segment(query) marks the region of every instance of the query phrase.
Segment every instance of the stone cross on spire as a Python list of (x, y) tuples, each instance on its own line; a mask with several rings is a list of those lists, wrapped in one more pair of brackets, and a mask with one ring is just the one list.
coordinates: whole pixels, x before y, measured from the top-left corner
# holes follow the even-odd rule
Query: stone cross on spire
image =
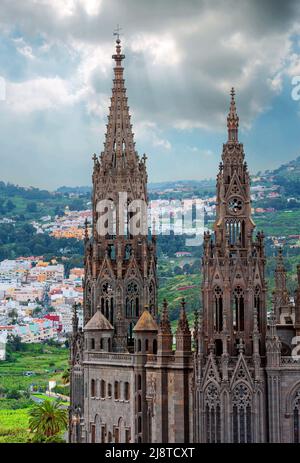
[(118, 23), (117, 26), (113, 33), (114, 36), (117, 36), (117, 40), (120, 40), (120, 32), (122, 29)]
[(231, 142), (237, 142), (238, 140), (238, 134), (239, 118), (237, 114), (235, 102), (235, 91), (233, 86), (230, 93), (231, 95), (231, 99), (229, 113), (227, 118), (228, 136), (228, 141)]

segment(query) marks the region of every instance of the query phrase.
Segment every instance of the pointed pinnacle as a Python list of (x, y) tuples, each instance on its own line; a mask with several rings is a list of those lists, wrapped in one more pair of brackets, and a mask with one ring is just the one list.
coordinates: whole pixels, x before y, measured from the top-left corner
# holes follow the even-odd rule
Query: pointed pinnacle
[(171, 327), (169, 319), (168, 306), (167, 300), (165, 298), (163, 301), (163, 308), (161, 313), (160, 326), (160, 332), (166, 334), (171, 334)]
[(181, 302), (180, 317), (178, 323), (177, 330), (177, 334), (180, 333), (186, 334), (190, 334), (190, 332), (188, 322), (186, 315), (185, 306), (185, 302), (184, 297)]

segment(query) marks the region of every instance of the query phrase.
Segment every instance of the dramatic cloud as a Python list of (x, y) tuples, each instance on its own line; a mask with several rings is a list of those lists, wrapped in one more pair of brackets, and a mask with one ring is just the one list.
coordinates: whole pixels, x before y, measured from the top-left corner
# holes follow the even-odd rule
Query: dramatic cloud
[[(22, 2), (15, 0), (1, 0), (0, 32), (6, 44), (3, 50), (1, 72), (7, 80), (7, 102), (1, 106), (3, 119), (6, 113), (10, 120), (20, 121), (20, 114), (28, 115), (27, 128), (33, 132), (37, 129), (36, 117), (42, 117), (43, 111), (50, 127), (43, 126), (45, 138), (48, 130), (52, 130), (58, 113), (68, 115), (68, 120), (62, 121), (66, 125), (75, 124), (79, 130), (73, 141), (76, 156), (82, 156), (78, 149), (82, 144), (76, 141), (84, 134), (94, 134), (88, 144), (99, 146), (99, 139), (103, 137), (111, 86), (113, 42), (112, 32), (119, 21), (123, 29), (122, 42), (125, 55), (125, 76), (138, 146), (160, 153), (169, 160), (170, 152), (177, 156), (174, 166), (181, 174), (179, 155), (184, 160), (183, 148), (191, 152), (194, 141), (186, 142), (188, 136), (198, 130), (204, 141), (206, 134), (223, 132), (228, 104), (228, 94), (232, 84), (236, 87), (241, 126), (249, 131), (259, 115), (271, 109), (273, 99), (283, 91), (284, 80), (300, 73), (299, 56), (295, 39), (299, 31), (300, 16), (299, 1), (291, 0), (283, 2), (264, 1), (206, 0), (151, 0), (151, 8), (148, 0), (29, 0)], [(197, 147), (197, 155), (214, 168), (216, 161), (214, 143), (207, 144)], [(72, 142), (62, 136), (60, 149)], [(154, 180), (159, 177), (154, 165), (150, 163)], [(54, 187), (62, 181), (59, 177), (50, 182)], [(7, 131), (0, 136), (12, 136), (13, 129)], [(68, 177), (64, 183), (70, 183), (75, 179)], [(42, 136), (40, 132), (36, 136), (39, 144)], [(61, 158), (62, 165), (67, 161)], [(32, 154), (27, 152), (28, 160)]]

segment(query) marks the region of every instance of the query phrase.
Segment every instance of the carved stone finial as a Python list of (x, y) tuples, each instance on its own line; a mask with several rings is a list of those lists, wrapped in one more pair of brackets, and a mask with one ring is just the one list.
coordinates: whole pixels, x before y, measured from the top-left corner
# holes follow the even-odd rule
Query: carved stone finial
[(168, 304), (166, 299), (164, 299), (163, 302), (163, 306), (161, 314), (160, 325), (160, 332), (166, 334), (171, 334), (171, 327), (169, 317), (168, 308)]
[(244, 353), (244, 342), (242, 338), (239, 339), (239, 344), (237, 346), (239, 353), (242, 354)]
[(185, 303), (184, 297), (181, 302), (180, 314), (177, 329), (177, 334), (181, 333), (182, 334), (190, 334), (190, 332), (187, 317), (186, 318)]
[(238, 140), (238, 134), (239, 118), (237, 114), (235, 102), (235, 91), (233, 87), (232, 88), (230, 93), (231, 95), (231, 100), (230, 107), (227, 119), (228, 135), (228, 141), (231, 142), (237, 142)]

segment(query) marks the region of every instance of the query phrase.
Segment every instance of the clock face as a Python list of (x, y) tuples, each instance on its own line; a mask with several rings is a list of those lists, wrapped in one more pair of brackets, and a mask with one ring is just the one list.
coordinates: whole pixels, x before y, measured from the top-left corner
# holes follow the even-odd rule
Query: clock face
[(243, 203), (242, 199), (234, 197), (235, 198), (231, 198), (228, 203), (228, 209), (230, 212), (231, 213), (236, 214), (240, 213), (243, 209)]

